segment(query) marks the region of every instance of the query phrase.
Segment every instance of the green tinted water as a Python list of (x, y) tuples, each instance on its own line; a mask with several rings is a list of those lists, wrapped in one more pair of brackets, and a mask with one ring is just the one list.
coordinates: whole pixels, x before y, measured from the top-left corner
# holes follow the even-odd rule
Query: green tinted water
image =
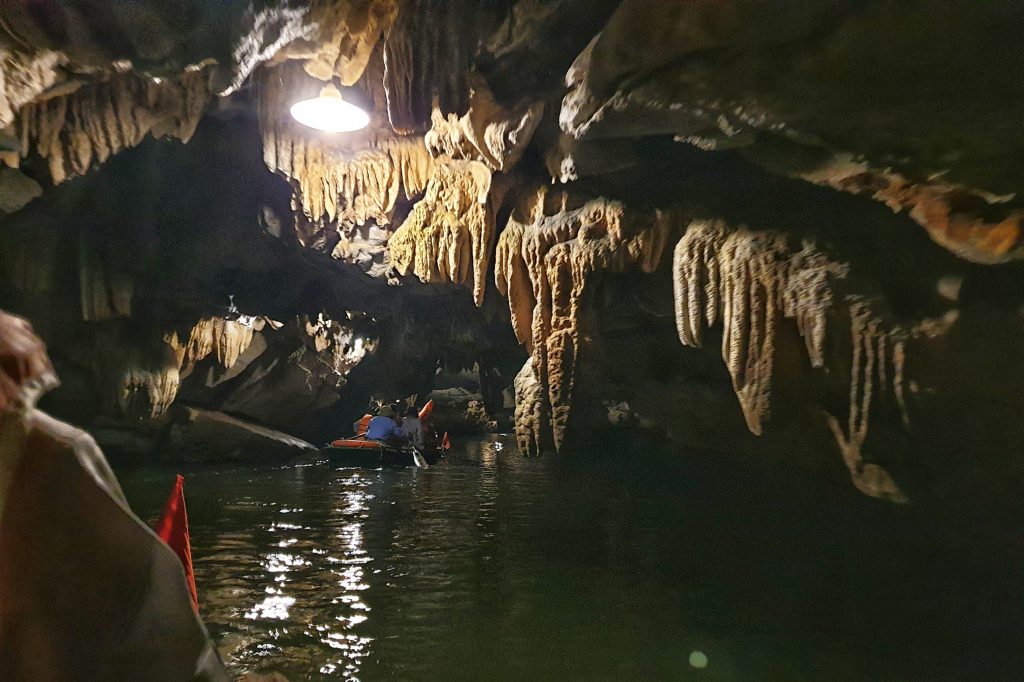
[[(227, 662), (238, 671), (279, 671), (291, 680), (356, 678), (364, 680), (532, 679), (706, 680), (1012, 679), (1021, 632), (1019, 579), (1003, 567), (989, 567), (965, 550), (941, 549), (921, 522), (864, 501), (828, 499), (786, 488), (763, 476), (705, 459), (668, 463), (653, 457), (521, 458), (508, 438), (463, 443), (449, 463), (426, 469), (357, 470), (324, 463), (253, 469), (231, 466), (184, 470), (201, 611)], [(132, 505), (143, 518), (154, 519), (172, 482), (173, 468), (136, 468), (119, 472)]]

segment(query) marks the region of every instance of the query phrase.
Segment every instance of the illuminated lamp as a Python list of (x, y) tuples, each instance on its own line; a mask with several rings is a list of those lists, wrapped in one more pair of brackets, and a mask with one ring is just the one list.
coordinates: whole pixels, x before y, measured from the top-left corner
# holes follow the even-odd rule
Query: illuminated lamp
[(300, 123), (309, 127), (326, 132), (352, 132), (366, 127), (370, 121), (369, 114), (354, 104), (344, 101), (340, 92), (333, 84), (328, 84), (321, 91), (318, 97), (300, 101), (294, 104), (290, 110), (292, 117)]

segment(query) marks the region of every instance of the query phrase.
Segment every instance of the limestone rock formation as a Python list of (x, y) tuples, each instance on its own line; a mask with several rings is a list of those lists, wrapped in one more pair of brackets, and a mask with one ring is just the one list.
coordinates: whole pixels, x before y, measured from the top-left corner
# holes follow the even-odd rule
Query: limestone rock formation
[[(470, 0), (405, 0), (384, 45), (384, 84), (387, 95), (387, 110), (391, 127), (399, 134), (423, 132), (436, 99), (442, 114), (464, 115), (469, 105), (469, 72), (477, 39), (477, 3)], [(459, 30), (452, 30), (452, 26), (459, 26)]]
[(192, 329), (186, 342), (182, 345), (174, 335), (169, 344), (177, 350), (185, 362), (190, 366), (212, 354), (225, 369), (231, 369), (239, 358), (251, 344), (254, 332), (261, 330), (266, 322), (261, 319), (229, 320), (222, 317), (211, 317), (200, 320)]
[(101, 374), (114, 377), (111, 388), (113, 395), (104, 395), (108, 403), (112, 402), (115, 409), (107, 411), (129, 420), (153, 420), (164, 414), (174, 401), (180, 388), (180, 358), (171, 345), (152, 340), (141, 342), (129, 340), (130, 336), (122, 331), (108, 336), (109, 341), (120, 342), (120, 347), (108, 347), (100, 351)]
[(467, 159), (480, 161), (497, 171), (507, 170), (518, 162), (542, 117), (544, 106), (543, 100), (518, 107), (515, 111), (506, 111), (498, 104), (482, 79), (478, 78), (473, 81), (468, 112), (460, 117), (455, 114), (444, 115), (436, 106), (431, 115), (431, 128), (423, 138), (426, 146), (434, 157), (445, 156), (455, 159)]
[(57, 83), (59, 76), (58, 67), (66, 61), (66, 56), (50, 49), (31, 52), (0, 46), (0, 128), (6, 128), (14, 120), (16, 112), (24, 105), (35, 99)]
[[(308, 11), (302, 18), (303, 33), (286, 42), (278, 41), (279, 51), (264, 45), (263, 50), (268, 59), (302, 59), (305, 73), (324, 82), (337, 76), (343, 85), (352, 85), (360, 78), (381, 36), (389, 32), (399, 13), (399, 2), (395, 0), (355, 0), (343, 2), (333, 2), (329, 0), (316, 0), (309, 4)], [(277, 14), (274, 10), (268, 10), (271, 15)]]
[[(1024, 381), (1021, 258), (1024, 251), (1020, 125), (1024, 117), (1024, 13), (1015, 3), (669, 1), (631, 0), (337, 0), (207, 3), (42, 0), (1, 6), (0, 10), (0, 306), (36, 318), (66, 382), (50, 399), (74, 421), (132, 433), (151, 450), (183, 406), (319, 439), (364, 411), (369, 400), (427, 396), (450, 376), (475, 375), (486, 424), (501, 422), (504, 393), (514, 388), (517, 438), (524, 452), (572, 451), (585, 434), (610, 433), (607, 416), (676, 445), (853, 481), (860, 491), (890, 500), (1016, 500), (1023, 463), (1013, 453), (1024, 434), (1014, 413)], [(370, 125), (354, 134), (324, 135), (291, 120), (288, 107), (319, 92), (328, 80), (369, 113)], [(222, 419), (204, 419), (205, 427), (237, 430)]]
[(148, 135), (159, 137), (167, 135), (186, 141), (191, 137), (211, 95), (209, 72), (201, 70), (182, 74), (178, 79), (150, 79), (130, 73), (115, 74), (108, 81), (78, 88), (74, 92), (25, 105), (19, 111), (15, 125), (20, 142), (16, 157), (23, 158), (34, 152), (48, 161), (50, 176), (54, 184), (85, 173), (95, 164), (103, 163), (114, 154), (137, 145)]
[(423, 191), (432, 170), (433, 163), (421, 137), (399, 138), (381, 130), (379, 121), (369, 128), (350, 137), (329, 138), (287, 119), (286, 108), (295, 98), (293, 87), (299, 78), (293, 68), (279, 67), (269, 71), (261, 83), (259, 114), (263, 137), (263, 155), (267, 167), (289, 179), (294, 189), (296, 205), (304, 220), (295, 222), (300, 240), (309, 244), (326, 227), (350, 236), (354, 227), (370, 223), (388, 227), (399, 198), (411, 199)]
[(414, 273), (422, 282), (451, 282), (457, 284), (472, 282), (473, 299), (478, 306), (482, 304), (495, 233), (494, 201), (492, 197), (492, 173), (485, 165), (477, 161), (458, 161), (441, 158), (437, 161), (423, 197), (389, 241), (392, 265), (402, 274)]
[(206, 65), (215, 66), (219, 93), (234, 93), (262, 63), (286, 59), (301, 60), (309, 75), (324, 80), (336, 75), (348, 84), (357, 79), (376, 44), (394, 21), (398, 7), (396, 0), (319, 0), (303, 3), (274, 0), (267, 2), (195, 3), (184, 0), (140, 0), (129, 5), (108, 2), (70, 3), (54, 0), (43, 0), (31, 4), (13, 3), (4, 8), (3, 38), (11, 40), (14, 50), (28, 51), (28, 59), (49, 59), (44, 55), (55, 54), (59, 63), (75, 73), (94, 74), (118, 64), (135, 68), (146, 75), (164, 77)]
[(251, 461), (255, 457), (281, 461), (297, 456), (316, 452), (316, 447), (302, 440), (274, 430), (248, 423), (225, 414), (184, 408), (181, 414), (170, 427), (168, 444), (184, 461), (201, 462), (231, 460)]
[(676, 246), (673, 261), (677, 328), (683, 345), (700, 346), (703, 325), (723, 324), (722, 354), (751, 432), (760, 435), (769, 412), (776, 329), (782, 317), (794, 320), (805, 345), (812, 368), (824, 367), (829, 319), (840, 306), (849, 310), (852, 355), (849, 376), (851, 384), (847, 429), (844, 433), (836, 416), (827, 417), (856, 485), (867, 494), (905, 501), (905, 497), (886, 472), (876, 465), (865, 464), (860, 451), (866, 437), (873, 394), (891, 390), (906, 419), (903, 373), (907, 332), (886, 317), (881, 301), (850, 293), (840, 302), (837, 292), (849, 274), (849, 265), (830, 260), (813, 242), (805, 241), (798, 247), (781, 234), (733, 230), (721, 223), (692, 223)]
[[(941, 245), (971, 261), (993, 263), (1020, 257), (1020, 207), (1015, 197), (1018, 182), (993, 170), (1006, 166), (1002, 151), (1015, 148), (1011, 131), (998, 121), (994, 94), (1020, 108), (1019, 59), (1000, 56), (1003, 66), (982, 76), (967, 64), (995, 41), (1014, 42), (1021, 9), (1007, 4), (980, 13), (965, 5), (945, 5), (937, 15), (925, 3), (896, 7), (878, 1), (853, 14), (838, 4), (807, 7), (798, 1), (770, 7), (749, 1), (650, 4), (640, 0), (622, 2), (601, 34), (581, 53), (565, 78), (569, 89), (559, 114), (562, 131), (578, 140), (663, 134), (710, 151), (736, 150), (770, 171), (873, 197), (897, 211), (906, 211)], [(894, 69), (877, 55), (895, 52), (906, 62), (931, 65), (926, 69)], [(928, 29), (935, 21), (951, 27), (952, 35)], [(977, 143), (952, 148), (969, 133)], [(949, 44), (960, 46), (962, 58), (949, 55)]]
[[(913, 220), (925, 228), (935, 242), (959, 256), (978, 263), (993, 264), (1024, 258), (1024, 210), (1001, 207), (1014, 199), (1014, 195), (995, 196), (988, 192), (945, 181), (938, 177), (915, 181), (889, 168), (871, 168), (865, 162), (855, 163), (845, 154), (813, 170), (799, 173), (797, 177), (845, 192), (867, 195), (882, 202), (896, 212), (906, 211)], [(995, 213), (997, 217), (992, 221), (984, 216), (988, 213)]]
[(622, 204), (600, 200), (587, 202), (582, 207), (546, 216), (543, 211), (546, 191), (542, 190), (523, 206), (523, 214), (518, 220), (514, 215), (500, 239), (495, 275), (499, 291), (507, 295), (517, 337), (532, 351), (531, 363), (517, 376), (517, 403), (529, 399), (535, 404), (517, 406), (517, 418), (527, 422), (516, 426), (522, 451), (534, 453), (543, 450), (545, 421), (550, 420), (553, 445), (559, 449), (565, 441), (574, 399), (576, 362), (585, 344), (585, 292), (592, 278), (606, 272), (618, 272), (634, 268), (648, 273), (656, 269), (673, 226), (669, 216), (660, 212), (630, 215)]

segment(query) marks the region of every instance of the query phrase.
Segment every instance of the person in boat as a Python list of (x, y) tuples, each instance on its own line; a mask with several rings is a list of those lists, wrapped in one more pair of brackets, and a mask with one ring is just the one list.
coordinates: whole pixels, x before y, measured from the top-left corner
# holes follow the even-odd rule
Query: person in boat
[(353, 423), (353, 430), (357, 438), (365, 437), (370, 423), (373, 417), (372, 413), (367, 412), (360, 419)]
[(195, 609), (179, 557), (133, 513), (102, 452), (89, 435), (34, 408), (37, 396), (58, 383), (44, 346), (27, 321), (0, 311), (0, 680), (145, 680), (155, 682), (228, 682), (230, 678)]
[(53, 369), (43, 343), (35, 334), (31, 326), (25, 319), (0, 311), (0, 411), (17, 401), (23, 387), (52, 373)]
[(405, 412), (400, 429), (407, 442), (416, 447), (422, 449), (425, 443), (424, 432), (424, 427), (418, 416), (418, 412), (413, 406), (409, 406)]
[(395, 420), (395, 414), (394, 409), (388, 405), (381, 408), (377, 416), (373, 417), (370, 421), (366, 433), (367, 440), (374, 440), (393, 445), (400, 445), (405, 441), (402, 433)]

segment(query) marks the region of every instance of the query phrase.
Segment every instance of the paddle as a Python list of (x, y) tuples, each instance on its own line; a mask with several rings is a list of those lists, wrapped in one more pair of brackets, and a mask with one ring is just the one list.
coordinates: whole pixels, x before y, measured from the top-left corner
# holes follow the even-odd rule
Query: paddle
[(425, 458), (415, 446), (410, 446), (413, 454), (414, 463), (415, 463), (417, 467), (424, 468), (429, 466)]

